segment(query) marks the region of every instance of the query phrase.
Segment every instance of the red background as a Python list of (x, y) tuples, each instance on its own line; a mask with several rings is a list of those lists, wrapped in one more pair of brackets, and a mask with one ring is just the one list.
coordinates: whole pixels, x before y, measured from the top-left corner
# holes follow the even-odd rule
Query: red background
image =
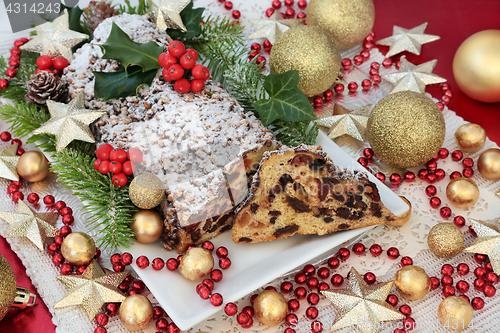
[[(433, 59), (439, 59), (434, 73), (447, 79), (451, 86), (454, 96), (448, 107), (466, 120), (482, 126), (491, 140), (500, 143), (500, 103), (488, 104), (475, 101), (468, 97), (459, 90), (453, 77), (452, 66), (453, 57), (460, 44), (468, 37), (476, 32), (488, 29), (500, 29), (500, 1), (494, 0), (461, 1), (451, 0), (420, 0), (416, 1), (408, 0), (374, 0), (376, 15), (374, 30), (376, 40), (392, 35), (393, 24), (409, 29), (428, 21), (426, 33), (441, 36), (440, 40), (423, 45), (420, 57), (407, 53), (407, 58), (411, 63), (420, 64)], [(51, 321), (51, 316), (41, 298), (35, 308), (25, 311), (11, 311), (0, 323), (0, 332), (21, 333), (54, 333), (55, 328)], [(6, 241), (0, 237), (0, 253), (6, 257), (13, 267), (18, 281), (18, 285), (30, 288), (34, 292), (34, 287), (25, 273), (25, 269)], [(442, 96), (435, 90), (430, 90), (436, 98)], [(387, 52), (387, 47), (380, 47), (383, 52)], [(239, 1), (234, 1), (236, 10)]]

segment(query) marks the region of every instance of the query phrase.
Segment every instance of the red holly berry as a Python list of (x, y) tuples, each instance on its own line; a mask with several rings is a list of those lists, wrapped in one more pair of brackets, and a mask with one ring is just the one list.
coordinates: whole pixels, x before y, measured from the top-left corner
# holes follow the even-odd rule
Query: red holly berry
[(182, 67), (187, 70), (192, 69), (196, 64), (196, 60), (191, 54), (186, 52), (186, 53), (181, 56), (179, 61)]
[(205, 86), (205, 82), (203, 80), (199, 79), (193, 79), (190, 84), (190, 87), (193, 92), (197, 93), (201, 92), (204, 86)]
[(177, 63), (177, 58), (167, 52), (164, 52), (159, 55), (158, 60), (160, 66), (167, 69), (172, 65)]
[(109, 154), (109, 157), (110, 161), (118, 162), (120, 163), (124, 163), (127, 159), (127, 154), (124, 149), (119, 148), (121, 149), (116, 149), (112, 150)]
[(53, 65), (53, 63), (51, 57), (47, 55), (42, 55), (36, 60), (36, 64), (38, 68), (42, 70), (45, 69), (50, 69)]
[(105, 160), (109, 160), (111, 151), (113, 151), (113, 147), (109, 144), (104, 144), (97, 149), (96, 154), (98, 158), (99, 159), (103, 161)]
[(173, 80), (178, 80), (182, 78), (184, 74), (184, 70), (182, 66), (178, 64), (172, 64), (168, 69), (168, 76)]
[(61, 71), (63, 71), (69, 64), (68, 60), (64, 58), (60, 57), (58, 57), (53, 60), (53, 66), (56, 70)]
[(168, 68), (164, 68), (162, 71), (162, 75), (165, 81), (169, 82), (173, 82), (174, 81), (169, 75), (169, 73)]
[(116, 174), (121, 172), (123, 167), (122, 163), (114, 161), (109, 164), (108, 168), (111, 173)]
[(133, 173), (135, 172), (135, 168), (132, 163), (131, 161), (125, 161), (122, 166), (122, 170), (124, 174), (129, 176), (134, 174)]
[(193, 67), (191, 72), (192, 76), (196, 79), (205, 80), (205, 78), (209, 72), (207, 68), (205, 66), (198, 64)]
[(118, 187), (124, 187), (127, 183), (127, 176), (123, 173), (117, 173), (112, 176), (112, 182), (114, 186)]
[(103, 174), (107, 174), (109, 171), (109, 166), (110, 162), (107, 160), (103, 160), (105, 161), (100, 161), (99, 167), (98, 168), (99, 172)]
[(195, 61), (198, 59), (198, 52), (195, 50), (191, 48), (190, 48), (186, 50), (186, 53), (188, 53), (193, 57)]
[(176, 92), (183, 93), (188, 93), (190, 89), (190, 84), (188, 80), (184, 78), (177, 80), (174, 85), (174, 89)]
[(178, 41), (173, 41), (169, 43), (168, 48), (168, 52), (175, 57), (180, 58), (186, 51), (184, 44)]

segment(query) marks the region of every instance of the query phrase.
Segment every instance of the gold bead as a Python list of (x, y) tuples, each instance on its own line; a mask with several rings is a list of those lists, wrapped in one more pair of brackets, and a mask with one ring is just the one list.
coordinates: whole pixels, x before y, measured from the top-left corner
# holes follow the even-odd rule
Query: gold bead
[(164, 185), (160, 179), (155, 175), (149, 173), (145, 173), (137, 176), (132, 181), (129, 187), (129, 196), (133, 204), (139, 208), (144, 209), (150, 209), (158, 206), (161, 202), (164, 196)]
[(198, 281), (202, 280), (207, 277), (212, 270), (214, 265), (214, 260), (212, 254), (207, 250), (203, 248), (192, 248), (183, 255), (179, 265), (179, 272), (187, 279), (191, 281)]
[(478, 169), (482, 176), (489, 180), (500, 180), (500, 149), (496, 148), (492, 148), (483, 152), (480, 156), (478, 160), (477, 165)]
[(478, 124), (469, 123), (463, 125), (459, 127), (455, 133), (455, 141), (462, 151), (469, 152), (474, 152), (478, 151), (483, 148), (486, 138), (486, 133), (484, 129)]
[(464, 236), (461, 230), (456, 226), (452, 223), (446, 223), (440, 223), (431, 228), (427, 240), (429, 248), (437, 257), (446, 258), (450, 258), (461, 252), (463, 248), (464, 244)]
[(457, 207), (462, 208), (470, 207), (476, 203), (479, 197), (479, 189), (476, 183), (471, 179), (463, 177), (459, 177), (451, 180), (446, 189), (446, 195), (450, 202), (452, 204)]
[(66, 260), (70, 263), (76, 265), (84, 265), (89, 263), (94, 257), (96, 252), (96, 248), (94, 240), (88, 235), (82, 232), (73, 232), (66, 236), (61, 246), (61, 253)]
[(18, 161), (17, 166), (17, 173), (24, 179), (29, 182), (37, 182), (42, 180), (48, 175), (49, 171), (49, 164), (47, 159), (43, 153), (39, 151), (28, 151), (21, 155)]
[(394, 278), (395, 284), (398, 290), (406, 299), (411, 300), (416, 300), (424, 298), (431, 289), (431, 284), (430, 279), (425, 270), (418, 266), (411, 265), (407, 265), (396, 272)]
[(151, 303), (145, 296), (137, 294), (128, 296), (121, 304), (119, 311), (119, 316), (120, 320), (124, 327), (132, 331), (136, 331), (141, 330), (147, 327), (153, 317), (153, 308)]
[(459, 330), (466, 329), (473, 318), (474, 312), (472, 307), (468, 301), (460, 297), (456, 296), (452, 296), (444, 299), (440, 304), (438, 308), (437, 315), (441, 323), (447, 327), (453, 330)]
[(399, 197), (408, 204), (409, 208), (406, 212), (396, 217), (396, 219), (392, 221), (386, 221), (385, 224), (396, 227), (398, 226), (402, 226), (408, 222), (411, 217), (412, 213), (412, 206), (409, 200), (403, 196)]
[(134, 214), (132, 223), (130, 225), (131, 230), (135, 233), (135, 239), (140, 243), (144, 244), (148, 244), (152, 243), (156, 241), (161, 237), (163, 230), (163, 221), (161, 217), (156, 211), (150, 210), (142, 210)]
[(264, 290), (255, 300), (253, 307), (256, 318), (264, 325), (275, 326), (282, 322), (285, 318), (287, 314), (288, 310), (287, 302), (281, 294), (275, 291), (271, 290)]

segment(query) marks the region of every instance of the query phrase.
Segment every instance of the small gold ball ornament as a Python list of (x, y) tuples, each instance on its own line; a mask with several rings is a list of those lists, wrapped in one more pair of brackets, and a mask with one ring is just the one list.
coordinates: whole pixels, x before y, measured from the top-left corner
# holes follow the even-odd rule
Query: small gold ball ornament
[(489, 180), (500, 180), (500, 149), (496, 148), (492, 148), (482, 152), (478, 160), (477, 165), (478, 169), (482, 176)]
[(156, 211), (150, 210), (141, 210), (132, 216), (133, 221), (130, 225), (131, 230), (135, 233), (135, 239), (140, 243), (144, 244), (148, 244), (152, 243), (156, 241), (161, 237), (163, 230), (164, 225), (161, 217)]
[(61, 253), (66, 260), (70, 263), (76, 265), (83, 265), (87, 264), (94, 258), (96, 251), (96, 247), (93, 238), (86, 234), (82, 232), (73, 232), (66, 236), (61, 246)]
[(396, 227), (401, 226), (402, 226), (408, 222), (411, 217), (412, 213), (412, 206), (409, 200), (403, 196), (399, 197), (408, 204), (409, 208), (406, 212), (396, 217), (396, 219), (392, 221), (386, 221), (385, 224)]
[(445, 135), (445, 122), (441, 111), (431, 99), (420, 93), (409, 91), (403, 91), (389, 95), (378, 102), (372, 110), (367, 123), (367, 136), (371, 147), (379, 158), (386, 163), (402, 168), (407, 168), (421, 165), (427, 162), (437, 154), (443, 143)]
[(463, 248), (464, 244), (464, 236), (461, 230), (456, 226), (452, 223), (439, 223), (431, 228), (427, 240), (429, 248), (437, 257), (446, 258), (450, 258), (461, 252)]
[(121, 304), (119, 311), (119, 316), (120, 320), (124, 327), (132, 331), (136, 331), (141, 330), (147, 327), (153, 317), (153, 307), (151, 303), (145, 296), (137, 294), (128, 296)]
[(470, 97), (476, 100), (484, 102), (493, 103), (500, 101), (500, 30), (485, 30), (468, 37), (458, 48), (453, 61), (453, 71), (456, 82), (462, 91)]
[(406, 299), (411, 300), (416, 300), (424, 298), (431, 289), (431, 284), (430, 279), (425, 270), (418, 266), (411, 265), (407, 265), (396, 272), (394, 278), (395, 284), (398, 290)]
[(207, 250), (203, 248), (190, 248), (183, 256), (180, 262), (179, 267), (179, 273), (187, 279), (191, 281), (198, 281), (202, 280), (207, 277), (212, 270), (214, 265), (214, 260), (212, 254)]
[(49, 171), (49, 164), (47, 159), (43, 153), (39, 151), (28, 151), (23, 154), (20, 157), (17, 164), (17, 173), (24, 179), (29, 182), (37, 182), (42, 180), (48, 175)]
[(133, 204), (139, 208), (144, 209), (150, 209), (158, 206), (161, 202), (164, 196), (165, 191), (164, 189), (164, 185), (160, 179), (155, 175), (148, 173), (138, 175), (138, 176), (134, 178), (130, 184), (129, 189), (129, 195), (131, 200)]
[(313, 26), (318, 26), (328, 32), (333, 38), (340, 49), (347, 49), (355, 46), (363, 41), (373, 28), (375, 17), (375, 8), (372, 0), (352, 0), (348, 1), (338, 0), (311, 0), (307, 8), (307, 24)]
[(455, 141), (462, 151), (469, 152), (474, 152), (478, 151), (483, 148), (486, 138), (486, 133), (484, 129), (478, 124), (469, 123), (463, 125), (459, 127), (455, 133)]
[(474, 310), (470, 303), (466, 300), (461, 297), (455, 296), (451, 296), (444, 299), (440, 304), (438, 308), (437, 315), (441, 323), (447, 327), (453, 330), (461, 330), (466, 329), (473, 318)]
[(470, 207), (476, 203), (479, 197), (479, 189), (476, 183), (471, 179), (463, 177), (459, 177), (451, 180), (446, 189), (446, 195), (450, 202), (452, 204), (457, 207), (462, 208)]
[(296, 69), (299, 73), (299, 82), (298, 87), (308, 98), (322, 93), (332, 86), (336, 79), (340, 69), (341, 63), (340, 53), (333, 38), (326, 32), (320, 28), (307, 25), (289, 29), (279, 37), (271, 49), (270, 58), (270, 65), (271, 73), (277, 74)]
[(273, 326), (277, 325), (283, 321), (287, 315), (288, 309), (287, 303), (284, 297), (279, 293), (275, 291), (271, 290), (264, 290), (255, 300), (253, 307), (255, 315), (260, 322), (265, 325)]

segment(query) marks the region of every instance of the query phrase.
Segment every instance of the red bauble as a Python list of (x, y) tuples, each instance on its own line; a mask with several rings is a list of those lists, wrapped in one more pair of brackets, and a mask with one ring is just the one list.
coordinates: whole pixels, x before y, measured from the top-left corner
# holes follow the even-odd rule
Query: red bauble
[(201, 298), (206, 300), (210, 298), (212, 292), (205, 284), (201, 283), (197, 285), (196, 290), (196, 291)]
[(432, 197), (429, 201), (431, 207), (434, 208), (438, 208), (441, 204), (441, 200), (437, 197)]
[(148, 267), (149, 265), (149, 259), (145, 256), (139, 256), (136, 260), (136, 264), (139, 268), (143, 269)]
[(59, 235), (62, 237), (66, 237), (68, 235), (72, 232), (71, 228), (68, 226), (63, 226), (59, 231)]
[(468, 283), (464, 280), (460, 280), (462, 281), (458, 281), (456, 285), (457, 289), (460, 293), (466, 293), (469, 289), (469, 283)]
[(426, 192), (427, 196), (432, 197), (436, 195), (437, 193), (437, 188), (433, 185), (428, 185), (425, 190), (425, 194)]
[(331, 288), (329, 286), (328, 283), (324, 282), (321, 282), (318, 286), (318, 291), (325, 291)]
[(54, 204), (54, 207), (59, 213), (64, 207), (65, 209), (66, 205), (64, 201), (59, 201)]
[(440, 213), (441, 217), (446, 219), (450, 217), (452, 212), (450, 208), (448, 207), (443, 207), (440, 209)]
[(437, 164), (435, 160), (430, 160), (432, 161), (427, 162), (426, 167), (428, 171), (435, 171), (437, 168)]
[(265, 13), (265, 14), (267, 17), (271, 17), (273, 14), (275, 10), (272, 8), (268, 8)]
[(294, 2), (294, 0), (285, 0), (284, 2), (285, 6), (289, 7), (293, 6)]
[(361, 51), (360, 55), (363, 59), (365, 61), (369, 59), (370, 57), (370, 52), (368, 50), (364, 50), (362, 51)]
[(426, 181), (430, 184), (432, 184), (436, 182), (437, 180), (437, 176), (433, 173), (429, 173), (426, 178)]
[(224, 309), (227, 316), (233, 316), (238, 312), (238, 308), (236, 304), (232, 303), (227, 303)]
[(474, 274), (476, 278), (480, 278), (481, 279), (485, 278), (486, 274), (487, 274), (487, 270), (483, 267), (478, 267), (474, 270)]
[(215, 286), (213, 281), (210, 279), (204, 279), (202, 282), (202, 284), (206, 285), (209, 289), (213, 290)]
[(376, 278), (375, 274), (371, 272), (368, 272), (364, 274), (363, 278), (365, 282), (369, 285), (371, 285), (375, 283), (376, 282)]
[(242, 312), (237, 315), (237, 321), (241, 326), (248, 325), (252, 320), (252, 318), (246, 313), (244, 312)]
[(163, 259), (159, 258), (155, 258), (152, 262), (152, 268), (157, 271), (163, 269), (165, 265), (165, 263)]
[(298, 322), (298, 318), (297, 315), (293, 314), (288, 314), (285, 318), (285, 323), (289, 326), (296, 326)]
[(222, 269), (228, 269), (231, 265), (231, 260), (229, 258), (225, 257), (226, 258), (221, 258), (219, 261), (219, 267)]
[(337, 269), (339, 267), (340, 263), (339, 259), (335, 257), (330, 257), (328, 261), (328, 265), (330, 269)]
[(166, 318), (162, 318), (158, 320), (157, 319), (156, 325), (156, 329), (161, 332), (165, 331), (168, 325), (168, 320)]
[(464, 226), (465, 226), (466, 221), (464, 217), (462, 216), (455, 216), (453, 222), (456, 226), (460, 228)]
[(387, 250), (387, 254), (390, 259), (396, 259), (400, 256), (398, 248), (392, 247)]
[(475, 310), (479, 310), (483, 308), (485, 303), (483, 299), (479, 297), (476, 297), (472, 299), (471, 304), (474, 309)]
[(228, 1), (227, 0), (224, 4), (224, 8), (227, 10), (231, 10), (233, 7), (233, 6), (232, 2)]
[(352, 250), (355, 254), (360, 255), (364, 254), (366, 248), (365, 247), (362, 243), (357, 243), (353, 246)]
[(341, 260), (345, 261), (346, 260), (350, 257), (350, 251), (346, 248), (340, 248), (338, 252), (338, 256)]
[(121, 255), (117, 253), (113, 254), (110, 258), (110, 261), (112, 265), (116, 265), (121, 264)]
[(463, 155), (463, 154), (460, 150), (456, 150), (452, 152), (451, 155), (453, 161), (460, 161), (462, 159)]
[(369, 159), (373, 158), (374, 154), (374, 153), (373, 149), (369, 148), (365, 148), (363, 151), (363, 156), (368, 159)]
[(54, 264), (54, 265), (59, 266), (63, 263), (65, 259), (64, 258), (61, 253), (57, 253), (53, 256), (52, 260)]
[(309, 277), (306, 283), (309, 288), (312, 289), (312, 290), (317, 288), (319, 284), (319, 280), (315, 277)]
[(217, 249), (216, 254), (219, 258), (223, 258), (227, 257), (228, 253), (227, 247), (226, 249), (224, 246), (222, 246)]
[(401, 306), (400, 306), (399, 310), (402, 314), (406, 316), (410, 316), (412, 312), (412, 310), (410, 306), (406, 304)]
[(488, 284), (484, 287), (483, 292), (486, 297), (493, 297), (496, 293), (496, 288)]
[(307, 300), (309, 304), (313, 305), (317, 305), (319, 301), (319, 295), (316, 293), (311, 293), (307, 296)]
[(382, 250), (381, 246), (377, 244), (373, 244), (370, 248), (370, 253), (374, 256), (380, 256), (382, 254)]
[(294, 296), (295, 294), (296, 298), (300, 300), (305, 298), (307, 295), (307, 290), (303, 287), (297, 287), (294, 291)]
[(282, 283), (280, 287), (281, 292), (285, 294), (288, 294), (293, 291), (293, 284), (291, 282), (287, 281), (286, 281)]
[(404, 268), (404, 266), (413, 265), (413, 261), (411, 257), (407, 256), (403, 256), (401, 260), (401, 264)]
[(361, 158), (358, 158), (357, 162), (362, 166), (366, 168), (367, 167), (369, 163), (368, 159), (364, 157), (359, 157)]
[(319, 278), (325, 280), (323, 279), (328, 279), (330, 275), (330, 270), (326, 267), (321, 267), (320, 269), (319, 267), (317, 274)]
[(429, 173), (428, 170), (424, 169), (420, 169), (418, 173), (418, 177), (423, 180), (427, 180), (426, 179)]
[(385, 68), (388, 68), (392, 66), (393, 62), (391, 58), (387, 58), (382, 62), (382, 66)]
[(53, 62), (50, 56), (46, 55), (42, 55), (36, 60), (36, 64), (38, 68), (42, 70), (45, 69), (49, 69), (53, 66)]
[(12, 59), (10, 60), (9, 60), (8, 64), (11, 68), (12, 67), (16, 68), (20, 66), (20, 61), (16, 59)]
[(116, 265), (113, 265), (113, 270), (116, 272), (123, 272), (125, 270), (125, 266), (122, 264), (120, 263)]
[(59, 245), (63, 245), (62, 244), (64, 240), (65, 239), (61, 236), (56, 236), (54, 240), (55, 243)]
[(379, 84), (382, 80), (381, 76), (379, 75), (374, 75), (371, 77), (373, 84)]
[(223, 298), (221, 294), (217, 293), (213, 294), (212, 295), (210, 298), (210, 302), (212, 305), (217, 307), (218, 306), (222, 305), (223, 301)]
[(444, 170), (439, 168), (439, 169), (436, 170), (435, 173), (437, 180), (441, 180), (445, 178), (446, 174)]
[(213, 251), (214, 247), (213, 243), (209, 241), (205, 241), (202, 245), (202, 249), (203, 248), (211, 252)]
[(434, 277), (430, 277), (431, 287), (432, 290), (436, 289), (440, 286), (440, 282), (438, 278)]
[(215, 282), (220, 282), (222, 280), (223, 276), (222, 270), (216, 269), (210, 273), (210, 278)]
[(301, 9), (305, 9), (307, 6), (307, 2), (304, 0), (299, 0), (298, 3), (298, 7)]
[(453, 285), (453, 278), (449, 275), (444, 275), (441, 280), (441, 284), (444, 286), (451, 285)]
[(343, 284), (344, 278), (339, 274), (334, 274), (331, 279), (331, 282), (333, 286), (337, 287)]
[(175, 323), (171, 322), (173, 323), (170, 323), (167, 327), (167, 328), (166, 332), (169, 333), (180, 333), (180, 330)]
[(312, 320), (316, 319), (319, 313), (318, 309), (316, 307), (312, 306), (307, 308), (305, 313), (307, 318), (311, 320)]
[(464, 159), (463, 159), (462, 163), (465, 168), (469, 167), (469, 168), (473, 167), (474, 163), (475, 162), (471, 159), (473, 158), (466, 158)]
[(352, 61), (348, 58), (344, 58), (343, 60), (342, 58), (341, 65), (345, 72), (346, 71), (350, 70), (350, 69), (352, 65)]
[(397, 296), (393, 294), (389, 294), (386, 299), (386, 302), (392, 306), (394, 307), (397, 306), (399, 300)]
[(444, 264), (441, 268), (441, 273), (444, 275), (449, 275), (451, 276), (454, 272), (454, 267), (449, 264)]
[(307, 276), (302, 272), (300, 272), (295, 275), (294, 279), (297, 284), (304, 284), (306, 282), (307, 278)]
[(56, 243), (50, 243), (48, 247), (48, 253), (52, 256), (56, 254), (60, 249), (60, 245)]

